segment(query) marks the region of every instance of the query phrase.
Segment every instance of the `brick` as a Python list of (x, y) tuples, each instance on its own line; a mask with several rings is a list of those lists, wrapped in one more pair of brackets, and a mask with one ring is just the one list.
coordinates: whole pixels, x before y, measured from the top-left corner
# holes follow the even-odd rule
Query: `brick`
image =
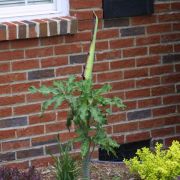
[(8, 119), (0, 120), (0, 128), (8, 128), (15, 127), (19, 127), (27, 125), (27, 117), (19, 117), (15, 118), (12, 118)]
[(62, 36), (52, 36), (51, 38), (47, 37), (41, 38), (40, 41), (40, 45), (43, 46), (48, 46), (53, 45), (62, 44), (64, 39), (63, 38)]
[(113, 135), (112, 138), (114, 140), (119, 144), (124, 144), (124, 136), (123, 135), (121, 136), (118, 135), (118, 136)]
[(180, 52), (180, 44), (178, 44), (176, 45), (175, 43), (174, 48), (175, 53), (176, 52)]
[(26, 34), (30, 37), (28, 38), (32, 38), (37, 37), (37, 33), (36, 29), (37, 27), (36, 23), (33, 23), (35, 22), (24, 20), (26, 21), (22, 21), (27, 24), (29, 28), (29, 34)]
[(59, 146), (57, 144), (55, 145), (46, 146), (45, 149), (46, 154), (57, 154), (58, 153), (59, 154), (60, 153)]
[[(109, 42), (107, 41), (102, 41), (100, 42), (96, 42), (96, 50), (98, 51), (103, 50), (107, 50), (109, 47)], [(89, 43), (88, 45), (88, 52), (89, 50)], [(83, 49), (83, 51), (84, 51), (84, 50)]]
[(70, 56), (70, 64), (82, 64), (86, 63), (87, 57), (87, 55), (85, 54), (81, 54), (83, 55), (76, 55)]
[(55, 54), (56, 55), (71, 54), (76, 53), (80, 53), (81, 51), (81, 45), (79, 44), (72, 44), (68, 45), (61, 45), (57, 46), (54, 48)]
[(150, 133), (148, 132), (141, 132), (137, 133), (128, 135), (126, 135), (126, 142), (137, 142), (142, 140), (146, 140), (150, 139)]
[(6, 153), (0, 153), (0, 162), (4, 162), (11, 161), (15, 160), (15, 153), (13, 152), (10, 152)]
[(5, 40), (6, 40), (6, 34), (7, 30), (6, 32), (6, 26), (2, 24), (0, 24), (0, 41)]
[(3, 151), (7, 151), (23, 148), (29, 148), (30, 146), (30, 140), (28, 139), (24, 139), (26, 140), (19, 140), (4, 142), (2, 144), (2, 149)]
[(151, 110), (149, 109), (145, 110), (141, 110), (139, 111), (140, 110), (132, 112), (128, 112), (127, 115), (128, 120), (131, 120), (129, 121), (134, 120), (135, 120), (147, 118), (151, 117)]
[(157, 46), (153, 46), (149, 48), (150, 54), (158, 54), (169, 53), (173, 52), (173, 48), (172, 45), (159, 45)]
[(112, 51), (107, 51), (101, 52), (96, 54), (96, 57), (97, 61), (108, 60), (116, 59), (119, 58), (117, 59), (121, 58), (121, 51), (119, 50), (110, 50)]
[(46, 133), (52, 132), (56, 132), (61, 131), (66, 129), (66, 122), (60, 122), (56, 123), (48, 124), (44, 127), (46, 128)]
[(21, 23), (15, 23), (18, 24), (18, 37), (19, 39), (23, 39), (27, 37), (27, 33), (26, 35), (27, 29), (26, 31), (27, 28), (25, 24)]
[(137, 122), (133, 122), (131, 123), (122, 124), (114, 125), (113, 128), (113, 133), (117, 133), (126, 132), (134, 131), (138, 129), (138, 123)]
[(145, 28), (143, 27), (132, 27), (128, 28), (122, 29), (120, 31), (122, 37), (128, 36), (132, 36), (143, 35), (145, 34)]
[(17, 151), (17, 159), (21, 159), (34, 157), (43, 155), (43, 148), (37, 148), (35, 149), (31, 149), (25, 150)]
[(17, 129), (16, 132), (18, 137), (35, 136), (35, 135), (44, 134), (44, 125), (41, 125), (37, 126), (30, 126), (25, 128)]
[(180, 13), (176, 12), (178, 13), (175, 12), (173, 13), (170, 14), (172, 15), (166, 14), (159, 15), (158, 20), (159, 18), (159, 22), (171, 22), (180, 20)]
[(176, 133), (180, 133), (180, 126), (176, 126)]
[(55, 121), (56, 117), (56, 114), (54, 112), (50, 112), (48, 113), (44, 113), (43, 116), (40, 116), (40, 114), (36, 115), (29, 116), (29, 124), (36, 124), (50, 122)]
[(180, 54), (171, 54), (169, 55), (164, 55), (162, 58), (163, 65), (164, 64), (172, 63), (176, 63), (180, 62)]
[(26, 79), (26, 73), (10, 73), (12, 74), (8, 74), (4, 75), (5, 74), (1, 75), (0, 76), (0, 84), (9, 83), (7, 84), (20, 81), (25, 81)]
[(0, 73), (3, 73), (11, 71), (10, 70), (10, 63), (0, 63)]
[(171, 5), (171, 9), (177, 11), (175, 10), (180, 10), (180, 3), (178, 2), (172, 2)]
[(135, 87), (135, 81), (133, 80), (125, 80), (127, 81), (114, 82), (109, 84), (111, 85), (113, 90), (118, 90), (131, 89)]
[(166, 43), (169, 42), (167, 43), (171, 42), (175, 42), (180, 40), (180, 32), (179, 34), (177, 33), (173, 34), (175, 33), (171, 34), (166, 34), (161, 36), (161, 41), (162, 43)]
[(0, 41), (0, 50), (3, 51), (1, 50), (5, 51), (3, 50), (9, 50), (10, 49), (10, 45), (9, 41)]
[(161, 33), (170, 32), (171, 30), (171, 25), (169, 24), (156, 24), (154, 25), (148, 26), (147, 29), (147, 33), (150, 34), (154, 34)]
[(117, 19), (112, 19), (108, 20), (110, 19), (105, 19), (104, 22), (104, 28), (120, 27), (121, 27), (130, 25), (129, 24), (129, 18), (119, 18)]
[(171, 147), (172, 142), (176, 140), (176, 141), (180, 141), (180, 136), (172, 136), (174, 137), (166, 138), (165, 141), (165, 146), (169, 147), (170, 145)]
[(85, 2), (87, 1), (76, 0), (72, 0), (71, 4), (70, 4), (72, 9), (82, 9), (93, 8), (97, 8), (97, 7), (101, 8), (102, 6), (102, 1), (100, 0), (93, 0), (89, 1)]
[(106, 118), (108, 118), (108, 124), (119, 123), (117, 122), (125, 121), (126, 117), (126, 113), (121, 113), (119, 114), (114, 114), (110, 115)]
[(76, 133), (74, 132), (64, 132), (59, 134), (59, 138), (61, 141), (62, 142), (66, 142), (70, 140), (71, 139), (73, 139), (77, 137)]
[(173, 115), (168, 117), (164, 118), (165, 125), (174, 125), (179, 124), (180, 120), (180, 117), (176, 114), (174, 117)]
[(180, 75), (180, 74), (172, 73), (171, 74), (165, 75), (162, 77), (162, 82), (163, 84), (172, 83), (177, 83), (179, 81)]
[(125, 92), (126, 98), (127, 99), (131, 99), (145, 97), (149, 97), (150, 95), (150, 89), (137, 89), (139, 90), (127, 91)]
[(150, 56), (148, 57), (144, 57), (136, 58), (136, 65), (137, 67), (146, 66), (155, 65), (160, 64), (160, 57), (158, 56)]
[(136, 38), (136, 45), (140, 46), (145, 45), (156, 44), (160, 43), (160, 35), (154, 35), (154, 36), (140, 37)]
[(58, 68), (56, 71), (56, 76), (62, 76), (72, 74), (78, 74), (82, 72), (82, 66), (77, 66), (79, 65), (75, 66), (70, 66), (72, 67), (68, 66), (70, 67)]
[(93, 72), (95, 72), (108, 71), (109, 69), (109, 63), (108, 62), (102, 63), (96, 63), (95, 61), (94, 65), (93, 69), (94, 67)]
[(125, 70), (124, 73), (124, 78), (126, 79), (133, 78), (144, 77), (148, 76), (148, 69), (146, 68), (142, 68), (144, 69), (139, 69), (129, 70)]
[(38, 146), (42, 145), (51, 144), (57, 142), (57, 135), (48, 135), (46, 136), (42, 136), (34, 138), (32, 138), (31, 142), (32, 140), (32, 146)]
[(97, 75), (97, 78), (98, 82), (103, 82), (112, 81), (119, 80), (123, 79), (123, 75), (122, 72), (118, 71), (116, 72), (107, 72), (102, 74), (102, 73)]
[(173, 135), (175, 131), (174, 127), (169, 127), (171, 128), (164, 128), (156, 129), (151, 131), (152, 137), (162, 137), (170, 135)]
[(13, 41), (12, 40), (10, 44), (12, 49), (21, 49), (28, 48), (37, 47), (39, 44), (39, 40), (37, 39), (30, 39), (26, 40), (28, 39), (22, 39), (24, 40)]
[(173, 71), (173, 66), (171, 65), (165, 65), (167, 66), (163, 65), (165, 66), (159, 66), (150, 68), (150, 74), (151, 76), (156, 75), (160, 75), (170, 73), (174, 72)]
[(14, 129), (12, 130), (0, 130), (0, 139), (2, 140), (6, 139), (10, 139), (15, 138), (15, 130)]
[(45, 70), (40, 70), (28, 72), (28, 80), (34, 80), (38, 79), (51, 78), (55, 76), (54, 74), (54, 70), (52, 69), (47, 69)]
[(23, 95), (15, 95), (17, 96), (12, 96), (0, 97), (0, 106), (11, 105), (20, 103), (24, 103), (25, 101), (25, 96)]
[(152, 97), (153, 96), (159, 96), (160, 94), (160, 96), (168, 94), (172, 94), (175, 93), (175, 89), (174, 85), (170, 85), (168, 86), (162, 86), (151, 88)]
[(163, 103), (166, 104), (175, 104), (180, 102), (180, 95), (170, 95), (172, 96), (163, 97)]
[(47, 100), (48, 97), (50, 97), (50, 96), (46, 96), (40, 93), (30, 94), (32, 93), (26, 95), (26, 99), (28, 103), (31, 102), (35, 102)]
[(45, 68), (48, 67), (46, 68), (51, 67), (56, 67), (57, 65), (57, 67), (65, 65), (69, 64), (68, 63), (68, 58), (66, 57), (53, 57), (49, 58), (46, 58), (41, 60), (41, 66)]
[(154, 98), (140, 100), (138, 102), (138, 107), (140, 108), (144, 108), (157, 106), (163, 104), (161, 102), (161, 98), (156, 98), (158, 97)]
[(147, 24), (151, 24), (156, 23), (156, 16), (150, 15), (152, 16), (142, 16), (132, 17), (131, 22), (132, 25), (142, 25), (143, 23), (143, 25)]
[(176, 106), (167, 106), (169, 107), (164, 107), (156, 108), (152, 110), (154, 118), (156, 116), (162, 116), (169, 115), (175, 113), (176, 113)]
[(0, 52), (0, 61), (13, 60), (11, 61), (15, 60), (24, 59), (24, 50), (11, 50), (9, 51), (4, 51)]
[(53, 165), (54, 163), (54, 159), (53, 161), (52, 157), (44, 157), (46, 158), (42, 157), (44, 158), (40, 157), (42, 158), (38, 158), (31, 160), (31, 165), (37, 167), (45, 167), (46, 165), (46, 167), (50, 165), (50, 164)]
[(12, 89), (12, 93), (17, 93), (28, 92), (29, 87), (34, 86), (37, 88), (40, 87), (40, 82), (29, 82), (25, 83), (22, 83), (18, 84), (20, 83), (14, 84), (11, 86)]
[(89, 30), (88, 32), (84, 32), (69, 36), (67, 36), (66, 35), (65, 40), (66, 43), (70, 43), (77, 42), (75, 43), (85, 41), (90, 41), (92, 36), (91, 32)]
[(164, 3), (160, 3), (162, 4), (155, 4), (155, 12), (157, 13), (166, 12), (170, 11), (170, 4)]
[(41, 108), (41, 105), (39, 104), (29, 104), (27, 105), (14, 107), (13, 109), (14, 111), (14, 115), (22, 115), (25, 114), (23, 115), (37, 112), (40, 112)]
[[(95, 18), (94, 17), (92, 10), (91, 10), (85, 9), (87, 10), (76, 11), (78, 10), (71, 10), (71, 15), (74, 16), (76, 15), (77, 19), (80, 20), (87, 20)], [(101, 18), (103, 17), (102, 8), (101, 10), (97, 10), (95, 11), (98, 17)]]
[(117, 49), (127, 47), (132, 47), (134, 44), (134, 39), (121, 39), (117, 40), (114, 40), (110, 41), (110, 48), (113, 49)]
[(26, 58), (33, 58), (44, 57), (53, 55), (53, 48), (51, 47), (45, 47), (41, 48), (27, 49), (25, 50), (25, 54)]
[[(11, 93), (11, 89), (10, 85), (3, 85), (1, 86), (0, 87), (0, 93), (1, 95), (6, 94), (10, 94)], [(2, 75), (2, 77), (3, 77), (3, 76)]]
[(99, 30), (97, 34), (97, 39), (101, 39), (99, 40), (103, 39), (118, 38), (119, 37), (119, 33), (118, 29), (109, 29), (111, 30), (107, 29), (102, 31)]
[(131, 58), (133, 59), (128, 59), (124, 60), (120, 59), (120, 60), (110, 62), (110, 65), (111, 69), (117, 69), (128, 68), (135, 67), (135, 59)]
[(160, 83), (160, 77), (147, 77), (149, 78), (145, 78), (137, 80), (136, 81), (136, 87), (146, 87), (155, 85), (159, 85)]
[(54, 20), (49, 20), (49, 30), (50, 36), (53, 36), (58, 34), (57, 31), (57, 22), (53, 21)]
[(135, 47), (137, 48), (130, 48), (123, 50), (123, 57), (129, 57), (140, 56), (148, 54), (147, 53), (147, 48), (145, 47), (137, 47), (139, 48)]
[(8, 35), (8, 40), (16, 39), (17, 31), (16, 25), (8, 22), (3, 23), (5, 26), (5, 23), (8, 27), (8, 31), (6, 32)]
[(173, 31), (179, 31), (180, 29), (180, 24), (178, 23), (174, 23), (173, 26)]
[(139, 124), (139, 128), (142, 129), (147, 129), (161, 127), (164, 125), (164, 121), (161, 117), (160, 119), (156, 119), (150, 120), (140, 121)]
[(22, 70), (35, 69), (39, 68), (39, 63), (37, 59), (35, 60), (30, 60), (20, 61), (12, 62), (12, 69), (13, 71), (20, 70)]
[(0, 108), (0, 118), (5, 117), (11, 116), (12, 114), (12, 108), (10, 107), (6, 107), (8, 108)]
[(81, 31), (88, 30), (92, 30), (94, 26), (94, 21), (90, 20), (86, 19), (88, 20), (79, 21), (78, 24), (78, 30)]

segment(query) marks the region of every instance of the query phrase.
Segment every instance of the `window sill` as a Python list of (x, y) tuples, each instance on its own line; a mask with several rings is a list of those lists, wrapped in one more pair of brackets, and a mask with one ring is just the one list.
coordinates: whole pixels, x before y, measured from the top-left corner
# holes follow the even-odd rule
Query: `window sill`
[(21, 21), (5, 22), (0, 24), (0, 41), (14, 40), (21, 39), (38, 38), (43, 37), (47, 37), (59, 35), (74, 34), (77, 32), (77, 20), (75, 17), (71, 16), (67, 16), (65, 17), (59, 17), (43, 19), (27, 20)]

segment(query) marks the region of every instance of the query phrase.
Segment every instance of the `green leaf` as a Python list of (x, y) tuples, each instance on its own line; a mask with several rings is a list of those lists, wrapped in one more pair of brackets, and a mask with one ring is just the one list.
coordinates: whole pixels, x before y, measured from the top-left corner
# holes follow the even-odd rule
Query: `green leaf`
[(27, 90), (31, 91), (29, 92), (33, 94), (39, 91), (38, 90), (38, 89), (33, 86), (32, 86)]

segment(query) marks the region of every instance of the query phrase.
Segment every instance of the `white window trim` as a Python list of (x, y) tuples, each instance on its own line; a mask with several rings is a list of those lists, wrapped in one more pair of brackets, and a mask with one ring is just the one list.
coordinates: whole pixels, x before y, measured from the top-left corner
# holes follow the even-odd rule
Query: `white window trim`
[(50, 18), (60, 16), (68, 16), (69, 14), (69, 0), (54, 0), (56, 1), (52, 4), (36, 5), (30, 5), (27, 7), (20, 6), (12, 7), (8, 7), (0, 8), (0, 22), (18, 21), (23, 20), (28, 20), (46, 18)]

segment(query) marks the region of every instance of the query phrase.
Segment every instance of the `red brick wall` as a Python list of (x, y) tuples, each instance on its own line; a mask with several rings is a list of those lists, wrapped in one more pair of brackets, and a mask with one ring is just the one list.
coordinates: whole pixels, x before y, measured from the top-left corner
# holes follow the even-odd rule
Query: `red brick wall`
[[(43, 84), (50, 85), (54, 79), (59, 79), (64, 78), (71, 74), (75, 74), (80, 75), (85, 62), (92, 34), (93, 22), (93, 17), (92, 10), (95, 10), (100, 19), (97, 44), (96, 59), (94, 71), (94, 75), (95, 83), (101, 84), (108, 83), (114, 88), (109, 96), (117, 96), (122, 98), (127, 106), (126, 111), (120, 111), (117, 109), (113, 109), (113, 114), (109, 119), (108, 132), (120, 143), (124, 143), (152, 138), (154, 140), (163, 140), (165, 145), (169, 145), (172, 140), (180, 138), (180, 93), (180, 53), (180, 48), (179, 44), (180, 38), (180, 12), (180, 2), (167, 0), (157, 0), (155, 6), (155, 13), (151, 16), (145, 16), (129, 18), (122, 18), (111, 20), (102, 20), (102, 4), (101, 0), (82, 1), (80, 0), (70, 0), (71, 10), (71, 14), (78, 18), (78, 32), (74, 35), (65, 35), (32, 39), (5, 41), (0, 41), (0, 160), (0, 164), (17, 164), (22, 167), (26, 167), (30, 165), (44, 165), (52, 161), (47, 154), (47, 150), (57, 151), (55, 143), (55, 139), (58, 133), (63, 142), (74, 136), (73, 132), (69, 134), (65, 127), (66, 113), (66, 106), (62, 107), (57, 112), (50, 109), (46, 112), (43, 118), (39, 118), (40, 113), (41, 103), (44, 97), (38, 94), (33, 95), (29, 93), (27, 89), (32, 85), (39, 86)], [(73, 148), (77, 151), (76, 147)]]

